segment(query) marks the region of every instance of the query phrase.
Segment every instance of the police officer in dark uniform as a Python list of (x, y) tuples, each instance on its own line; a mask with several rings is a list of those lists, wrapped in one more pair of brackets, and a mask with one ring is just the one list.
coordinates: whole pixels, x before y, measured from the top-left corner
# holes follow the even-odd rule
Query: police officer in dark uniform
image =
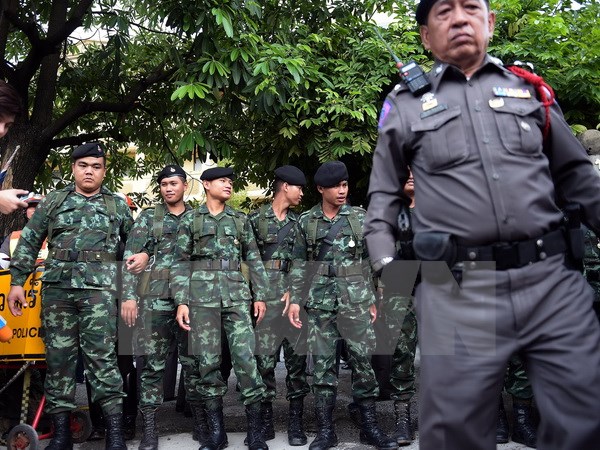
[(486, 53), (496, 19), (485, 0), (421, 0), (416, 15), (423, 44), (436, 58), (429, 76), (430, 90), (415, 96), (405, 84), (398, 85), (383, 105), (369, 189), (370, 202), (364, 230), (375, 270), (380, 270), (392, 260), (399, 210), (408, 200), (402, 191), (410, 167), (418, 184), (414, 214), (414, 250), (421, 263), (422, 282), (417, 286), (415, 299), (421, 348), (420, 393), (420, 448), (425, 449), (495, 449), (497, 406), (505, 368), (510, 356), (517, 352), (523, 357), (541, 416), (537, 446), (547, 449), (595, 449), (600, 441), (600, 328), (592, 310), (593, 292), (571, 262), (582, 254), (581, 235), (564, 224), (562, 209), (570, 204), (580, 204), (583, 222), (600, 234), (600, 181), (584, 149), (574, 137), (544, 82), (530, 73), (507, 68)]

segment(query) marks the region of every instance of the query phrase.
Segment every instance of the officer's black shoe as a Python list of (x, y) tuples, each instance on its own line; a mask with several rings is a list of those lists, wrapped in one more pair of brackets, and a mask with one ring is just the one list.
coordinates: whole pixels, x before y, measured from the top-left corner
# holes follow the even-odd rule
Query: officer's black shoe
[(52, 450), (72, 450), (73, 446), (70, 428), (70, 413), (69, 411), (57, 413), (52, 415), (53, 429), (53, 436), (49, 444), (45, 449)]
[(136, 415), (123, 415), (123, 425), (124, 437), (126, 441), (134, 439), (136, 431)]
[(395, 423), (395, 427), (394, 432), (391, 437), (396, 440), (397, 445), (401, 446), (410, 445), (414, 438), (411, 420), (410, 403), (401, 401), (394, 401)]
[(361, 426), (360, 439), (361, 443), (374, 446), (379, 450), (397, 449), (398, 445), (395, 439), (393, 439), (388, 436), (379, 428), (377, 420), (376, 407), (374, 398), (367, 399), (355, 400), (358, 404), (361, 416)]
[(271, 402), (265, 402), (261, 404), (262, 410), (262, 431), (265, 442), (271, 440), (275, 438), (275, 434), (273, 420), (273, 407)]
[(338, 445), (338, 439), (334, 428), (333, 417), (333, 411), (335, 407), (336, 398), (335, 395), (326, 397), (325, 396), (315, 395), (315, 413), (318, 429), (317, 436), (309, 446), (309, 450), (325, 450)]
[(536, 448), (537, 444), (537, 421), (533, 414), (530, 401), (517, 399), (513, 398), (513, 424), (512, 441), (519, 443), (531, 448)]
[(192, 436), (193, 440), (197, 441), (201, 444), (207, 441), (209, 433), (206, 415), (203, 404), (198, 403), (188, 403), (193, 419), (193, 431)]
[(361, 421), (360, 410), (358, 404), (355, 402), (351, 402), (350, 404), (349, 402), (347, 409), (348, 409), (348, 413), (351, 420), (354, 425), (359, 428), (361, 427)]
[(142, 415), (143, 425), (143, 433), (142, 438), (139, 445), (138, 450), (158, 450), (158, 434), (157, 434), (155, 418), (156, 414), (156, 409), (152, 407), (145, 407), (140, 409)]
[(290, 399), (289, 407), (288, 428), (288, 442), (290, 446), (301, 446), (307, 444), (307, 438), (303, 428), (303, 403), (304, 397), (294, 398)]
[(127, 450), (127, 447), (124, 438), (122, 427), (123, 417), (122, 413), (117, 413), (105, 417), (106, 425), (105, 450)]
[(502, 396), (500, 396), (498, 412), (497, 426), (496, 431), (496, 443), (499, 444), (507, 443), (509, 440), (509, 431), (508, 422), (505, 409), (504, 408), (503, 400)]
[(221, 397), (208, 400), (204, 403), (204, 408), (208, 429), (207, 440), (199, 442), (201, 443), (199, 450), (220, 450), (226, 448), (228, 444), (228, 440), (224, 425), (223, 414), (223, 403)]
[(261, 421), (264, 411), (263, 404), (259, 402), (256, 402), (246, 406), (247, 428), (247, 443), (249, 450), (268, 450), (268, 446), (265, 441), (263, 434), (263, 429)]

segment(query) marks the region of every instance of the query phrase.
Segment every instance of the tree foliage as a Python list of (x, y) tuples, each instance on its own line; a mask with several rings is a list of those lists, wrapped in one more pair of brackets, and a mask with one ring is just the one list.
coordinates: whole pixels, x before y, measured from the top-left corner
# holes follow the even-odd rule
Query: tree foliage
[[(354, 203), (363, 203), (372, 153), (375, 148), (378, 112), (384, 95), (398, 79), (392, 58), (375, 32), (375, 13), (391, 14), (391, 25), (379, 30), (401, 60), (412, 58), (428, 67), (431, 57), (422, 49), (414, 16), (414, 3), (368, 0), (196, 0), (3, 0), (0, 21), (1, 75), (27, 99), (28, 112), (2, 144), (10, 150), (21, 145), (13, 169), (13, 185), (44, 190), (63, 184), (70, 180), (68, 150), (83, 142), (102, 138), (110, 150), (108, 186), (118, 190), (122, 176), (134, 177), (153, 172), (163, 164), (211, 156), (216, 160), (229, 159), (241, 175), (240, 184), (250, 181), (266, 187), (271, 168), (292, 162), (311, 174), (322, 160), (341, 159), (350, 167)], [(598, 4), (596, 0), (580, 1), (578, 10), (558, 0), (499, 0), (491, 4), (498, 12), (497, 27), (491, 51), (506, 62), (529, 61), (553, 85), (568, 119), (585, 127), (596, 127), (600, 108)], [(143, 157), (142, 165), (123, 149), (132, 143)]]

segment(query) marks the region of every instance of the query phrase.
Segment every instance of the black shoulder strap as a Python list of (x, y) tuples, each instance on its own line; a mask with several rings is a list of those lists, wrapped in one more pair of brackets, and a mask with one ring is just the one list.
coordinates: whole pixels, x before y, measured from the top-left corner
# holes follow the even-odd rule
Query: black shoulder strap
[(272, 256), (275, 252), (281, 245), (291, 230), (295, 222), (291, 220), (278, 230), (277, 237), (277, 242), (268, 245), (264, 247), (264, 252), (262, 256), (262, 260), (265, 261), (270, 260)]
[(340, 219), (331, 226), (327, 235), (323, 240), (317, 256), (316, 261), (322, 261), (333, 245), (333, 241), (342, 227), (345, 221), (345, 217), (340, 217)]

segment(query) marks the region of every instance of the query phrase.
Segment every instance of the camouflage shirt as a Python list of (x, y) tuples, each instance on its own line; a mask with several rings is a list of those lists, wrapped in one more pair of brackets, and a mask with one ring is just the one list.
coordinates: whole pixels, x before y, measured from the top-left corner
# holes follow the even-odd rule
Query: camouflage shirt
[[(247, 216), (257, 240), (258, 248), (263, 259), (268, 248), (275, 245), (275, 249), (269, 259), (270, 261), (285, 261), (289, 264), (292, 258), (292, 249), (295, 238), (298, 215), (293, 211), (289, 209), (284, 219), (280, 221), (275, 214), (271, 203), (263, 206), (257, 210), (253, 211)], [(267, 270), (271, 283), (270, 285), (274, 292), (273, 300), (279, 303), (279, 299), (285, 292), (289, 290), (287, 272), (280, 270)], [(282, 242), (278, 246), (278, 232), (285, 227), (291, 227), (286, 233)], [(263, 218), (261, 221), (261, 213)]]
[[(215, 216), (211, 215), (205, 204), (185, 215), (181, 220), (177, 240), (176, 258), (179, 262), (173, 266), (172, 285), (176, 305), (185, 304), (207, 307), (229, 307), (239, 301), (250, 301), (252, 297), (249, 285), (236, 264), (243, 262), (248, 266), (254, 292), (254, 301), (267, 301), (273, 296), (270, 290), (268, 277), (262, 263), (255, 236), (245, 215), (226, 205), (224, 211)], [(207, 269), (205, 264), (210, 263), (219, 264), (228, 262), (228, 267)]]
[(584, 239), (585, 243), (584, 264), (584, 273), (586, 278), (593, 289), (595, 294), (595, 301), (600, 301), (600, 241), (592, 231), (584, 227)]
[[(34, 269), (38, 253), (45, 238), (49, 237), (48, 246), (49, 254), (42, 279), (44, 283), (52, 283), (53, 287), (64, 288), (95, 289), (116, 289), (117, 271), (116, 261), (121, 243), (125, 242), (134, 220), (125, 201), (102, 186), (101, 192), (89, 197), (74, 192), (76, 187), (72, 184), (63, 189), (51, 192), (40, 202), (34, 214), (25, 227), (11, 261), (11, 285), (23, 285), (27, 277)], [(109, 211), (105, 197), (113, 197), (116, 209), (114, 218)], [(57, 198), (64, 190), (69, 193), (61, 204), (57, 205)], [(52, 230), (51, 237), (48, 230)], [(98, 254), (98, 259), (93, 258)]]
[[(353, 303), (372, 304), (376, 302), (372, 286), (372, 273), (368, 257), (367, 248), (362, 235), (362, 225), (364, 221), (365, 213), (364, 209), (343, 205), (337, 215), (331, 220), (324, 215), (320, 204), (299, 216), (293, 251), (293, 262), (290, 274), (291, 294), (291, 302), (297, 304), (306, 304), (306, 307), (331, 311), (336, 310), (340, 301)], [(331, 227), (340, 220), (346, 221), (333, 239), (333, 244), (320, 261), (312, 261), (317, 258)], [(314, 239), (310, 234), (311, 222), (316, 222), (316, 233), (314, 245), (309, 244)], [(354, 230), (350, 222), (351, 214), (359, 225), (359, 230)]]
[[(193, 209), (189, 205), (185, 204), (185, 210), (181, 215), (176, 215), (169, 212), (165, 203), (144, 209), (135, 220), (127, 241), (124, 256), (124, 261), (131, 255), (144, 252), (151, 257), (147, 268), (148, 284), (146, 295), (163, 298), (169, 297), (169, 271), (176, 260), (174, 249), (176, 245), (178, 228), (183, 216)], [(137, 291), (139, 276), (123, 270), (123, 299), (138, 299)], [(162, 210), (162, 232), (158, 231), (158, 226), (155, 230), (155, 216), (158, 206)]]

